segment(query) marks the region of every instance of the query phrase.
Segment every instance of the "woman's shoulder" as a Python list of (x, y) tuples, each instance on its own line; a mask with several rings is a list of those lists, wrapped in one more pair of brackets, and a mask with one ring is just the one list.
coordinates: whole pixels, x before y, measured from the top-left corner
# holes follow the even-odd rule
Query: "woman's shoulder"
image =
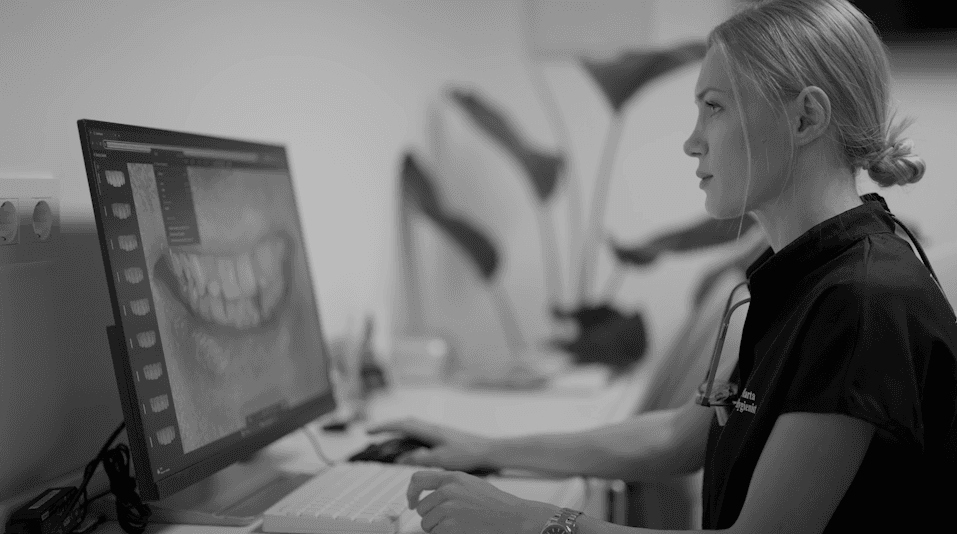
[(830, 263), (828, 274), (820, 278), (819, 289), (820, 294), (837, 294), (844, 298), (885, 301), (889, 303), (895, 300), (902, 299), (907, 301), (924, 300), (934, 295), (939, 295), (940, 291), (930, 272), (908, 242), (893, 233), (870, 234), (852, 245)]
[(885, 335), (898, 335), (904, 330), (915, 336), (922, 332), (941, 340), (957, 354), (957, 319), (947, 297), (908, 242), (891, 233), (870, 235), (856, 242), (832, 259), (811, 281), (811, 286), (803, 286), (811, 298), (806, 300), (809, 317), (815, 317), (814, 325), (831, 324), (846, 324), (860, 335), (879, 338)]

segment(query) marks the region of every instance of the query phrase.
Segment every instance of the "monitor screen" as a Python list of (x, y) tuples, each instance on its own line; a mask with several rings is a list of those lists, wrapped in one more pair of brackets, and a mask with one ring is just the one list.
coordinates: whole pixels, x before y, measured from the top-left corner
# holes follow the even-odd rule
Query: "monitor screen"
[(81, 119), (78, 123), (116, 323), (113, 329), (114, 363), (141, 493), (148, 499), (162, 498), (213, 473), (333, 409), (326, 353), (295, 194), (284, 147)]

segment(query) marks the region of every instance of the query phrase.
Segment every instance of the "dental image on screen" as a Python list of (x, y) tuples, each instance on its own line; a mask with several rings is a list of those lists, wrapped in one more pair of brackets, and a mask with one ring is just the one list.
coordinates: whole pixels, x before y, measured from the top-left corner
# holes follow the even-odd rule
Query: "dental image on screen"
[[(162, 346), (184, 454), (251, 426), (250, 421), (297, 405), (328, 390), (317, 313), (289, 174), (280, 171), (189, 166), (178, 175), (158, 165), (129, 163), (128, 169), (147, 267), (146, 273), (154, 298), (158, 340)], [(143, 276), (132, 269), (126, 276)], [(156, 407), (169, 401), (157, 400)]]

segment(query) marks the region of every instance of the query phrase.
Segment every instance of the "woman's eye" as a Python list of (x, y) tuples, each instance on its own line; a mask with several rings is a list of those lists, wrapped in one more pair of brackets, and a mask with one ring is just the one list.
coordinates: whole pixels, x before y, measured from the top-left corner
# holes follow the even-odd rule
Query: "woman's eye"
[(712, 109), (712, 111), (716, 111), (721, 108), (720, 107), (720, 106), (713, 102), (705, 102), (706, 106)]

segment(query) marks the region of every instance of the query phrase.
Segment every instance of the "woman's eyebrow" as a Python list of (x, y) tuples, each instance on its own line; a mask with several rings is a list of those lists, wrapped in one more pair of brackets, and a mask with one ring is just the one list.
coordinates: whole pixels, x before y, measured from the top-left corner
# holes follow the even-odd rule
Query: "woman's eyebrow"
[(695, 103), (700, 102), (707, 93), (711, 91), (717, 92), (724, 93), (724, 91), (713, 87), (707, 87), (699, 92), (695, 97)]

